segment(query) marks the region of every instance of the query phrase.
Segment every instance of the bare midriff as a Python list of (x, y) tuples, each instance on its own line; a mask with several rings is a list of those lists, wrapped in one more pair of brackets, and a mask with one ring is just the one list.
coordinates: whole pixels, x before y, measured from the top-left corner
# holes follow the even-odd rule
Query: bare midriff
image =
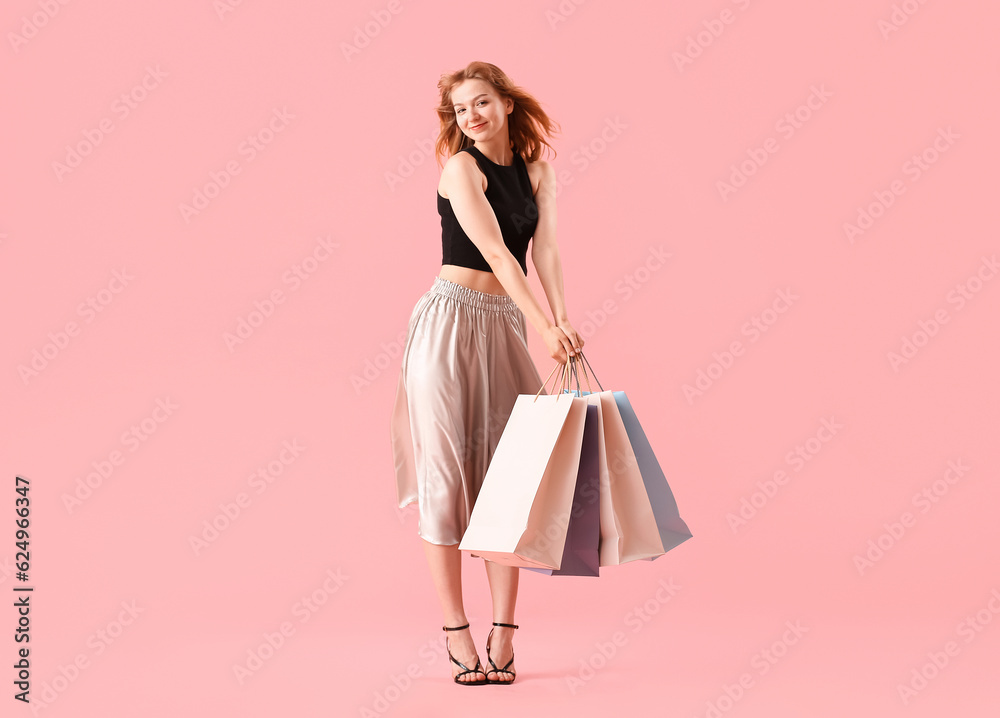
[(449, 264), (442, 264), (438, 277), (480, 292), (499, 295), (508, 295), (501, 283), (493, 273)]

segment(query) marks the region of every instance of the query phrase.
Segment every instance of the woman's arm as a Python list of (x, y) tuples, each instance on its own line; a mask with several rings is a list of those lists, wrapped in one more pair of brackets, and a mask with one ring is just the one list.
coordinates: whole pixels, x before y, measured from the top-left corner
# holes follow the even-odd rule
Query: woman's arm
[(442, 175), (452, 208), (461, 227), (489, 264), (495, 276), (534, 328), (542, 335), (554, 326), (535, 297), (517, 261), (505, 244), (495, 214), (484, 193), (478, 171), (474, 165), (475, 159), (466, 153), (452, 157), (445, 165)]
[(556, 178), (555, 171), (551, 164), (543, 160), (538, 161), (541, 176), (535, 198), (538, 211), (538, 221), (532, 240), (531, 257), (548, 300), (556, 325), (569, 324), (565, 302), (563, 278), (560, 255), (556, 240)]

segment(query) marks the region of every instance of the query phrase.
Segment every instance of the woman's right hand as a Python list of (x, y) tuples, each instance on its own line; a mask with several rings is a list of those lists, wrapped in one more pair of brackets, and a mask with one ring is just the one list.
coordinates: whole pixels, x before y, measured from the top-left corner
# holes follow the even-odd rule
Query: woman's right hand
[[(569, 360), (569, 355), (575, 353), (573, 342), (564, 330), (556, 325), (552, 325), (546, 330), (542, 332), (542, 337), (549, 351), (551, 357), (561, 363), (566, 364)], [(578, 348), (582, 348), (582, 342), (581, 340)]]

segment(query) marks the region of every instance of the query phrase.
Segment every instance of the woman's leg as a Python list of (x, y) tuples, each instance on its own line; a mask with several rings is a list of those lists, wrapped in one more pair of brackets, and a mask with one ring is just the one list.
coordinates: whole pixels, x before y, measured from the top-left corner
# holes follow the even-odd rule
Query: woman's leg
[[(432, 576), (442, 607), (446, 626), (453, 627), (462, 626), (468, 622), (464, 609), (461, 580), (461, 567), (462, 555), (457, 544), (447, 545), (438, 545), (422, 539)], [(459, 631), (450, 631), (446, 633), (452, 655), (471, 670), (476, 666), (478, 657), (470, 629)], [(484, 679), (484, 674), (478, 671), (461, 676), (460, 681), (478, 681)], [(460, 667), (449, 661), (454, 676), (463, 670)]]
[[(485, 565), (491, 592), (493, 607), (493, 621), (514, 624), (514, 617), (519, 575), (519, 568), (500, 564), (486, 560)], [(513, 655), (512, 640), (515, 629), (501, 626), (495, 626), (490, 644), (490, 653), (497, 668), (503, 668)], [(509, 673), (490, 673), (490, 680), (511, 681), (514, 677)], [(516, 671), (513, 662), (507, 670)]]

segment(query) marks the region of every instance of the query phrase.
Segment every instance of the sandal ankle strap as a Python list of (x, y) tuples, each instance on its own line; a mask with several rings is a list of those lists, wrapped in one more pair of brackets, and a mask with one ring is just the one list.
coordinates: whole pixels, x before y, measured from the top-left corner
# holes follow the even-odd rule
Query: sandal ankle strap
[(492, 626), (497, 626), (508, 627), (516, 629), (520, 627), (519, 626), (512, 624), (497, 622), (493, 622)]
[(467, 623), (465, 625), (457, 627), (453, 627), (443, 626), (443, 631), (451, 631), (462, 630), (468, 628), (471, 624)]

